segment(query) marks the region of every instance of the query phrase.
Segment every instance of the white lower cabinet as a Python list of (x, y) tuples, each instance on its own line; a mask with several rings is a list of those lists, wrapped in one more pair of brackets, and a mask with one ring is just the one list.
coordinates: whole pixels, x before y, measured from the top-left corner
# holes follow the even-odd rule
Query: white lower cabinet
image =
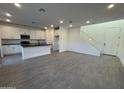
[(19, 45), (3, 45), (2, 47), (3, 51), (3, 55), (7, 55), (12, 54), (21, 53), (21, 46)]

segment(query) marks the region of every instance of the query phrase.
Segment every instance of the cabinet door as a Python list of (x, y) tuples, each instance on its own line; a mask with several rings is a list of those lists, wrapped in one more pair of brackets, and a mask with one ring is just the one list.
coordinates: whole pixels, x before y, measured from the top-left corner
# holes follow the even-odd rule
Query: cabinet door
[(3, 26), (2, 29), (2, 38), (7, 39), (19, 39), (19, 29), (14, 27), (7, 26)]
[(20, 34), (30, 35), (30, 33), (28, 29), (20, 28), (20, 32), (19, 30)]
[(55, 30), (54, 33), (54, 35), (59, 35), (59, 30)]
[(45, 39), (45, 32), (43, 31), (36, 31), (36, 39)]
[(46, 40), (48, 44), (53, 44), (54, 38), (54, 30), (47, 30), (46, 33)]
[(36, 31), (36, 39), (40, 39), (41, 38), (41, 34), (40, 31)]
[(21, 53), (21, 46), (19, 45), (11, 45), (11, 49), (13, 54), (17, 53)]
[(1, 27), (2, 34), (2, 38), (9, 39), (11, 36), (10, 27), (8, 26), (5, 26)]
[(11, 49), (9, 45), (4, 45), (6, 46), (2, 46), (3, 54), (6, 55), (11, 53)]
[(12, 54), (21, 53), (21, 46), (19, 45), (5, 45), (3, 46), (2, 47), (4, 56), (5, 55)]
[(46, 38), (45, 33), (45, 31), (41, 31), (42, 40), (43, 39), (45, 39)]
[(11, 39), (20, 39), (20, 37), (19, 28), (15, 28), (10, 31), (11, 33)]
[(36, 39), (36, 31), (30, 30), (30, 35), (31, 39)]

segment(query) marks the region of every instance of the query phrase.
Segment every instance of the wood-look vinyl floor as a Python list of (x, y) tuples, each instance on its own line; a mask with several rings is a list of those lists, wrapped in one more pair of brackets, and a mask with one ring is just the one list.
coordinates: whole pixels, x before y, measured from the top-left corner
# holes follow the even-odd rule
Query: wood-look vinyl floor
[(116, 89), (120, 88), (124, 88), (124, 68), (121, 63), (119, 59), (116, 57), (111, 56), (103, 55), (100, 57), (93, 56), (82, 54), (71, 52), (64, 52), (62, 53), (53, 53), (53, 54), (40, 57), (38, 57), (26, 60), (22, 60), (20, 55), (11, 56), (5, 57), (2, 61), (2, 65), (0, 68), (0, 88), (7, 88), (35, 89), (61, 89), (107, 89), (111, 89), (115, 88)]

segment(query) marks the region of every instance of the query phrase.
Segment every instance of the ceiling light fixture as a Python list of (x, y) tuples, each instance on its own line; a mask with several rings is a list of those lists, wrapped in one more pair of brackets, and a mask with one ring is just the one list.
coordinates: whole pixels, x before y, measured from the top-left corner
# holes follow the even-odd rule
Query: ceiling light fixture
[(70, 28), (74, 25), (72, 25), (72, 21), (69, 21), (69, 26)]
[(112, 8), (116, 5), (113, 4), (109, 4), (111, 5), (108, 5), (108, 9)]
[(14, 3), (14, 5), (20, 8), (22, 6), (18, 3)]
[(48, 27), (44, 27), (45, 31), (47, 28)]
[(64, 21), (60, 20), (60, 24), (64, 23), (62, 22)]
[(90, 41), (93, 39), (89, 38), (89, 42)]
[(91, 22), (89, 20), (85, 22), (88, 24)]
[(9, 17), (13, 16), (9, 13), (4, 14)]
[(54, 26), (55, 25), (51, 25), (52, 29)]
[(10, 22), (10, 19), (6, 19), (7, 22)]
[(73, 25), (71, 24), (69, 25), (70, 29)]

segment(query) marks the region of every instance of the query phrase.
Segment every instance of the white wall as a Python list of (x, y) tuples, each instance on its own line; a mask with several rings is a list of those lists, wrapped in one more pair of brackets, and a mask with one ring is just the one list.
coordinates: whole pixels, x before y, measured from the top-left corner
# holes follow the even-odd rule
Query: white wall
[(124, 28), (123, 31), (121, 33), (120, 44), (118, 52), (118, 56), (120, 59), (123, 65), (124, 65)]
[(56, 31), (52, 30), (54, 29), (50, 29), (46, 30), (46, 40), (48, 44), (53, 44), (53, 49), (54, 47), (54, 37), (55, 35), (59, 35), (59, 52), (62, 52), (67, 51), (67, 36), (68, 30), (66, 28), (60, 27), (60, 28), (57, 32), (56, 34)]
[(100, 56), (100, 52), (95, 48), (88, 42), (83, 38), (80, 38), (80, 27), (76, 27), (78, 28), (72, 28), (69, 30), (68, 37), (68, 50), (71, 51), (77, 52), (80, 53), (88, 54), (98, 56)]
[(0, 32), (0, 58), (2, 54), (1, 51), (1, 30)]
[[(118, 51), (118, 56), (123, 64), (124, 64), (124, 20), (119, 20), (115, 21), (108, 22), (97, 24), (85, 26), (82, 26), (81, 29), (83, 31), (92, 37), (96, 40), (97, 40), (97, 43), (98, 41), (101, 46), (102, 48), (104, 41), (104, 33), (106, 28), (120, 28), (121, 30), (121, 34), (120, 43)], [(81, 34), (83, 34), (82, 31)], [(112, 35), (111, 33), (110, 35)]]
[(59, 52), (62, 52), (67, 51), (68, 37), (68, 29), (66, 28), (60, 27), (59, 34), (60, 38), (59, 39)]

